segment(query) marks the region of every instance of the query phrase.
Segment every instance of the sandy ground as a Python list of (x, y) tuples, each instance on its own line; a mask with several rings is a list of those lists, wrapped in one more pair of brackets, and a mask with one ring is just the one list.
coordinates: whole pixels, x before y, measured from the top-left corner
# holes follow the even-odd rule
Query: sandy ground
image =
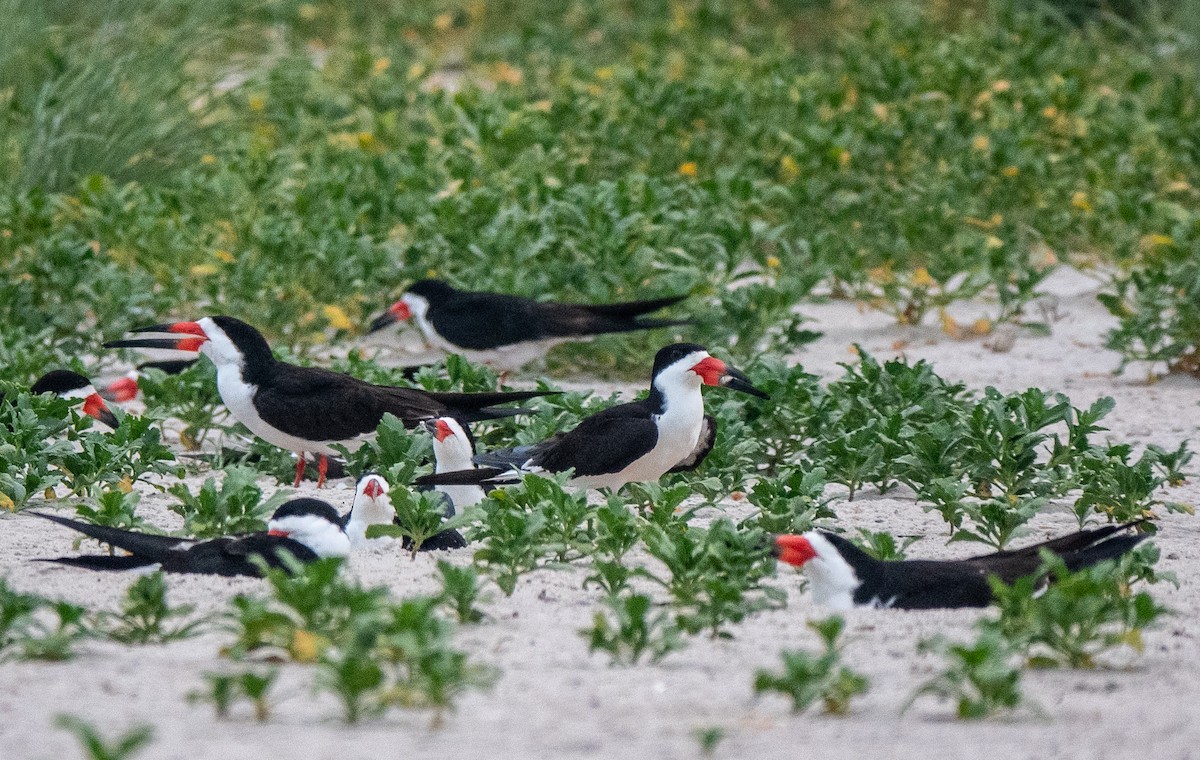
[[(590, 656), (578, 630), (590, 624), (600, 593), (580, 590), (584, 571), (537, 571), (523, 579), (511, 599), (490, 587), (485, 604), (489, 622), (459, 629), (457, 644), (502, 673), (493, 690), (464, 696), (442, 729), (432, 731), (428, 713), (391, 713), (381, 721), (346, 728), (332, 699), (313, 695), (304, 666), (286, 667), (273, 720), (263, 726), (252, 721), (244, 706), (227, 721), (216, 720), (210, 706), (189, 704), (186, 695), (202, 686), (202, 674), (228, 666), (216, 654), (228, 637), (218, 632), (171, 645), (130, 648), (108, 643), (85, 644), (78, 659), (64, 664), (6, 663), (0, 667), (0, 758), (15, 760), (78, 757), (74, 739), (51, 726), (55, 715), (66, 711), (96, 722), (110, 735), (142, 722), (155, 725), (155, 741), (140, 757), (160, 759), (455, 757), (460, 758), (693, 758), (701, 755), (695, 732), (716, 727), (725, 732), (715, 757), (924, 758), (1200, 758), (1200, 729), (1194, 719), (1200, 698), (1200, 645), (1196, 623), (1200, 594), (1200, 520), (1169, 514), (1161, 522), (1162, 569), (1178, 574), (1180, 589), (1161, 583), (1153, 593), (1176, 613), (1146, 636), (1143, 656), (1127, 653), (1096, 671), (1030, 671), (1024, 677), (1024, 690), (1045, 713), (977, 723), (955, 722), (951, 706), (926, 697), (902, 713), (914, 690), (939, 670), (941, 658), (914, 653), (918, 640), (937, 634), (965, 640), (981, 612), (849, 612), (845, 661), (872, 681), (847, 717), (793, 716), (783, 698), (753, 696), (752, 679), (757, 667), (777, 668), (779, 650), (819, 645), (803, 621), (828, 614), (804, 595), (794, 572), (781, 573), (775, 583), (790, 592), (788, 608), (759, 614), (734, 629), (736, 639), (717, 641), (699, 638), (658, 666), (611, 667), (605, 655)], [(1171, 446), (1195, 436), (1200, 383), (1178, 377), (1147, 386), (1144, 369), (1113, 377), (1118, 357), (1103, 348), (1103, 333), (1113, 323), (1095, 301), (1093, 280), (1065, 271), (1046, 286), (1061, 299), (1052, 337), (1021, 337), (1009, 353), (993, 353), (980, 343), (950, 340), (935, 327), (903, 328), (841, 301), (805, 308), (826, 336), (798, 357), (809, 370), (833, 378), (856, 341), (880, 358), (901, 354), (931, 361), (939, 373), (978, 388), (991, 384), (1008, 391), (1034, 386), (1067, 392), (1078, 407), (1109, 394), (1119, 403), (1108, 421), (1114, 439)], [(102, 608), (115, 608), (130, 579), (27, 561), (70, 552), (71, 533), (30, 517), (7, 516), (0, 520), (0, 571), (18, 588)], [(843, 525), (927, 536), (908, 551), (914, 557), (958, 557), (978, 547), (944, 545), (944, 524), (908, 499), (867, 495), (835, 507)], [(436, 590), (435, 557), (408, 558), (378, 549), (354, 557), (349, 571), (367, 584), (387, 583), (397, 596)], [(235, 593), (259, 589), (257, 581), (175, 576), (170, 582), (172, 602), (193, 604), (203, 611), (221, 610)], [(1065, 513), (1039, 516), (1033, 538), (1071, 530), (1075, 520)], [(161, 495), (146, 493), (143, 514), (164, 527), (176, 527)], [(1193, 483), (1171, 490), (1169, 499), (1196, 504), (1200, 487)], [(344, 510), (351, 499), (345, 483), (321, 493)], [(988, 306), (980, 303), (957, 314), (964, 321)], [(746, 507), (730, 503), (729, 513), (741, 517)], [(450, 560), (468, 564), (465, 551)]]

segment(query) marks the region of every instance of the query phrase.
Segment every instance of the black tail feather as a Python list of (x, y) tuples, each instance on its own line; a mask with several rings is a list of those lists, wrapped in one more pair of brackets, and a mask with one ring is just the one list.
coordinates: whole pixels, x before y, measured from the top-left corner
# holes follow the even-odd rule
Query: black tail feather
[(656, 299), (593, 305), (580, 305), (580, 308), (598, 316), (621, 319), (630, 319), (674, 305), (686, 299), (688, 295), (682, 295)]
[(133, 555), (85, 555), (81, 556), (39, 559), (35, 561), (56, 563), (93, 570), (126, 571), (150, 567), (158, 563), (153, 560)]
[(56, 515), (39, 512), (26, 512), (30, 514), (63, 525), (90, 537), (137, 555), (145, 562), (160, 561), (172, 552), (191, 543), (189, 540), (166, 536), (142, 533), (88, 523)]
[(447, 392), (424, 392), (427, 396), (451, 408), (457, 417), (460, 411), (475, 411), (501, 404), (524, 401), (534, 398), (551, 395), (559, 395), (560, 391), (536, 390), (538, 391), (512, 391), (469, 393)]
[(510, 470), (495, 468), (479, 468), (440, 473), (433, 473), (418, 477), (413, 480), (413, 486), (422, 487), (460, 485), (482, 485), (508, 474), (514, 473)]
[(1131, 550), (1142, 541), (1148, 538), (1148, 534), (1135, 534), (1114, 537), (1077, 551), (1059, 554), (1068, 568), (1072, 572), (1089, 567), (1104, 561), (1118, 558)]
[[(1060, 555), (1081, 551), (1094, 546), (1113, 535), (1139, 526), (1148, 522), (1149, 518), (1143, 518), (1122, 524), (1110, 525), (1084, 530), (1017, 549), (971, 557), (967, 561), (1003, 557), (1010, 558), (1020, 556), (1037, 557), (1042, 549), (1046, 549)], [(1137, 536), (1138, 540), (1146, 536), (1142, 534)]]

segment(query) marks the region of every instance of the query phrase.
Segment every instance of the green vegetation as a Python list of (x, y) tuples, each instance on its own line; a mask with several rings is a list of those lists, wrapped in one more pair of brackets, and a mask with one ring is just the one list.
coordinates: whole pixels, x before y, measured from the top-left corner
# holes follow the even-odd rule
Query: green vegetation
[(826, 713), (840, 715), (849, 712), (851, 698), (867, 692), (868, 680), (841, 663), (841, 647), (838, 641), (844, 630), (844, 620), (836, 615), (820, 621), (809, 621), (808, 626), (820, 636), (825, 650), (818, 656), (802, 650), (782, 652), (784, 672), (778, 675), (765, 670), (758, 670), (754, 680), (755, 694), (777, 692), (791, 698), (793, 712), (802, 712), (819, 701)]
[(74, 734), (89, 760), (128, 760), (133, 757), (152, 740), (154, 731), (152, 727), (145, 725), (134, 728), (111, 742), (104, 739), (93, 725), (73, 716), (62, 714), (56, 720), (57, 726)]

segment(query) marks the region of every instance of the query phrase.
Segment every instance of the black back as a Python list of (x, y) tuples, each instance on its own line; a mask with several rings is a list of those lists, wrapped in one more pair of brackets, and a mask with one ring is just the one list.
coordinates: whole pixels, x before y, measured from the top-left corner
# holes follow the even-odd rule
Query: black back
[(453, 345), (470, 350), (487, 350), (532, 340), (579, 337), (685, 324), (677, 320), (638, 320), (638, 316), (676, 303), (684, 297), (614, 304), (588, 305), (537, 301), (527, 298), (490, 292), (458, 290), (439, 280), (424, 280), (413, 284), (407, 291), (430, 301), (426, 317), (438, 334)]

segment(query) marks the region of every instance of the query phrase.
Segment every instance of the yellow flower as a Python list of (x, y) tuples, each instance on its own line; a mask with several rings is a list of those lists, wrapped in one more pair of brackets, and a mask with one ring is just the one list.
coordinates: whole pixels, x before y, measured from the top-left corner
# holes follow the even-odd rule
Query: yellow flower
[(355, 325), (343, 309), (339, 306), (330, 304), (322, 306), (322, 312), (329, 325), (338, 330), (347, 331), (353, 330)]
[(212, 264), (198, 264), (191, 267), (190, 272), (194, 277), (206, 277), (217, 273), (218, 269), (216, 265)]
[(214, 257), (224, 263), (232, 263), (235, 261), (235, 257), (228, 251), (223, 249), (217, 249), (214, 253)]
[(265, 110), (266, 99), (265, 96), (259, 95), (253, 95), (249, 97), (247, 102), (250, 109), (255, 112), (261, 112)]
[(614, 68), (610, 66), (611, 67), (601, 67), (596, 69), (594, 73), (596, 79), (603, 81), (611, 79), (615, 72)]
[(889, 117), (889, 110), (887, 106), (881, 103), (876, 103), (872, 105), (872, 111), (874, 115), (879, 121), (886, 122)]
[(426, 70), (424, 65), (420, 63), (414, 63), (409, 68), (407, 74), (408, 78), (410, 81), (418, 79), (424, 74)]
[(694, 177), (697, 175), (698, 167), (696, 162), (692, 161), (688, 161), (680, 165), (677, 170), (680, 175), (687, 177)]
[(987, 151), (990, 147), (990, 139), (985, 135), (978, 135), (973, 138), (972, 145), (973, 149), (980, 152)]
[(203, 154), (200, 159), (201, 164), (206, 165), (213, 165), (217, 163), (217, 159), (214, 155), (210, 154)]
[(511, 85), (515, 85), (520, 84), (523, 78), (523, 74), (520, 69), (506, 62), (502, 61), (495, 65), (493, 75), (494, 79), (499, 82)]
[(849, 151), (845, 149), (839, 149), (837, 159), (840, 167), (843, 168), (847, 167), (851, 161), (851, 155)]
[(1050, 119), (1057, 117), (1059, 113), (1057, 108), (1053, 106), (1048, 106), (1043, 109), (1041, 113), (1043, 117)]
[(991, 321), (986, 318), (980, 318), (974, 322), (971, 329), (973, 334), (980, 336), (991, 334), (993, 326)]
[(1143, 248), (1153, 248), (1163, 246), (1169, 246), (1175, 243), (1174, 239), (1170, 236), (1159, 233), (1145, 235), (1141, 240)]
[(357, 134), (357, 141), (358, 147), (364, 150), (370, 150), (375, 144), (375, 138), (372, 132), (362, 131)]
[(378, 76), (384, 73), (390, 66), (390, 58), (386, 57), (382, 57), (375, 60), (372, 66), (371, 74), (374, 76)]
[(0, 493), (0, 509), (7, 511), (15, 511), (15, 503), (11, 497), (4, 493)]
[(781, 266), (781, 260), (776, 256), (772, 255), (767, 257), (766, 263), (769, 268), (776, 269)]
[(994, 235), (989, 235), (986, 239), (985, 243), (987, 248), (992, 249), (997, 249), (1004, 246), (1004, 242), (998, 237)]
[(1082, 191), (1078, 191), (1073, 194), (1071, 201), (1071, 205), (1075, 208), (1089, 213), (1093, 208), (1086, 193)]
[(297, 13), (300, 18), (304, 20), (313, 20), (319, 15), (320, 9), (315, 5), (306, 3), (301, 5), (297, 9)]
[(932, 277), (926, 267), (918, 267), (912, 274), (912, 283), (917, 286), (922, 287), (935, 287), (937, 284), (936, 280)]
[(304, 629), (297, 628), (294, 633), (292, 641), (289, 647), (290, 653), (294, 661), (305, 663), (311, 663), (317, 660), (324, 646), (320, 637)]
[(785, 155), (780, 159), (779, 174), (780, 182), (789, 183), (797, 179), (800, 174), (800, 167), (797, 161), (791, 155)]
[(992, 84), (991, 89), (995, 92), (1000, 93), (1009, 91), (1011, 88), (1011, 83), (1007, 80), (998, 80)]
[(436, 30), (445, 32), (450, 29), (453, 24), (453, 14), (446, 12), (435, 17), (433, 24)]
[(1020, 168), (1011, 165), (1006, 167), (1002, 170), (1002, 174), (1006, 177), (1017, 177), (1020, 173)]

